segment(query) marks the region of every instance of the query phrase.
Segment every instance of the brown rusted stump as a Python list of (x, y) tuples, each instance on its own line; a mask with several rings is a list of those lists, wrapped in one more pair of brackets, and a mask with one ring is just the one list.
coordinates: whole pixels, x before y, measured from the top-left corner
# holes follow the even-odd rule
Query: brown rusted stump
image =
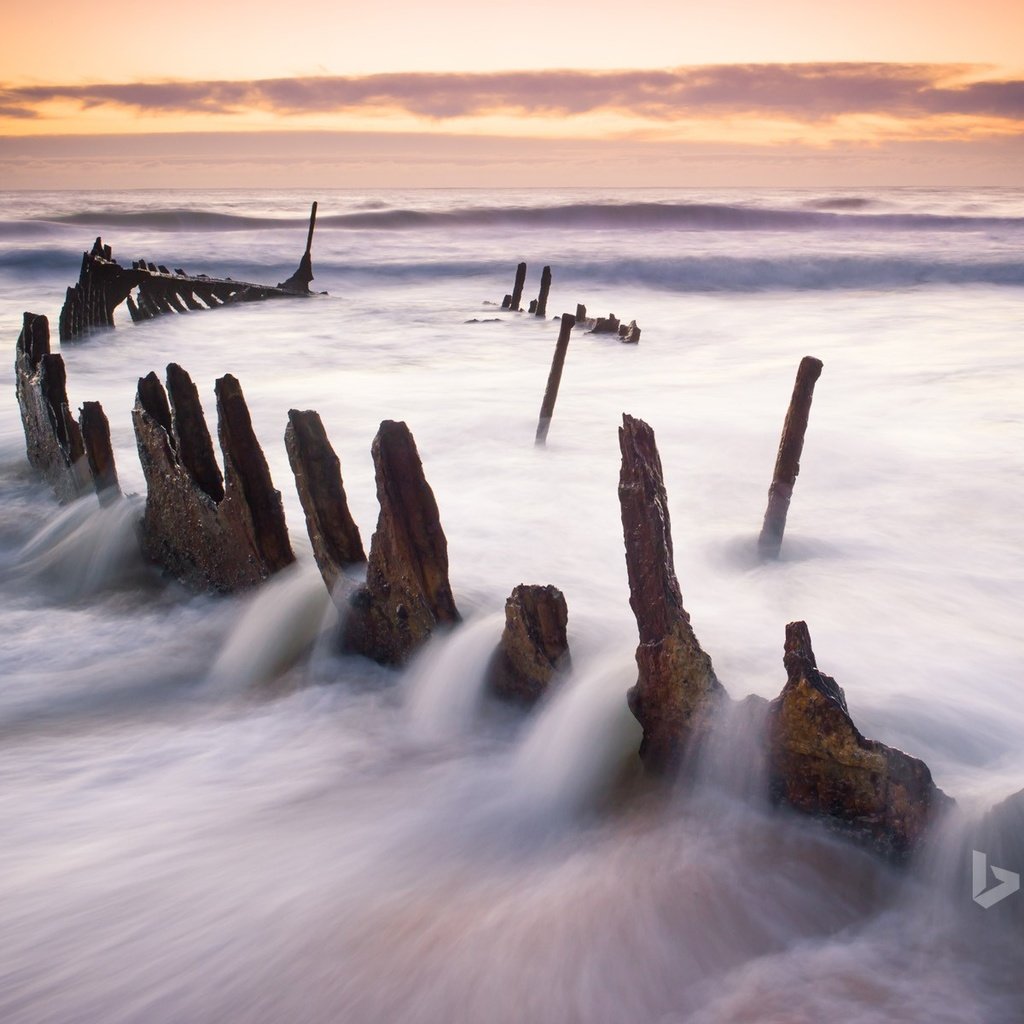
[(596, 320), (591, 332), (595, 334), (617, 334), (620, 326), (620, 322), (612, 312), (607, 318), (598, 317)]
[(545, 266), (542, 271), (539, 292), (534, 311), (537, 316), (542, 317), (546, 315), (547, 304), (552, 278), (550, 266)]
[(516, 272), (513, 291), (510, 297), (510, 303), (509, 308), (515, 311), (520, 311), (520, 306), (522, 294), (524, 288), (527, 269), (527, 264), (524, 262), (518, 264)]
[(329, 591), (335, 595), (345, 567), (367, 562), (358, 528), (350, 514), (340, 468), (340, 461), (328, 439), (319, 414), (313, 410), (302, 411), (291, 409), (288, 414), (285, 442), (315, 559)]
[(540, 413), (534, 444), (540, 446), (545, 444), (556, 401), (568, 345), (572, 329), (575, 324), (575, 317), (570, 314), (562, 314), (561, 323)]
[(250, 415), (238, 380), (230, 373), (216, 380), (215, 386), (218, 414), (218, 435), (224, 459), (225, 496), (234, 489), (251, 519), (256, 548), (269, 572), (276, 572), (294, 561), (285, 519), (281, 494), (274, 488), (266, 459), (252, 427)]
[(383, 421), (372, 446), (380, 514), (370, 547), (366, 583), (353, 597), (345, 626), (344, 645), (383, 664), (402, 665), (438, 626), (451, 625), (461, 620), (449, 584), (447, 545), (434, 495), (426, 480), (412, 434), (404, 422)]
[(266, 461), (255, 435), (238, 381), (229, 375), (217, 381), (216, 390), (220, 418), (219, 433), (225, 468), (223, 478), (215, 461), (197, 390), (185, 371), (174, 365), (168, 368), (171, 399), (154, 373), (140, 380), (132, 416), (147, 489), (141, 544), (147, 557), (195, 591), (232, 591), (254, 586), (294, 560), (286, 530), (280, 493), (274, 490)]
[(45, 316), (26, 312), (23, 317), (23, 326), (16, 344), (15, 373), (16, 394), (25, 435), (28, 461), (48, 482), (61, 502), (69, 502), (88, 492), (91, 487), (81, 431), (70, 410), (67, 394), (65, 366), (61, 355), (50, 352), (49, 322)]
[(511, 701), (528, 705), (533, 704), (544, 694), (555, 674), (569, 668), (570, 660), (567, 637), (567, 607), (563, 593), (554, 586), (521, 585), (513, 590), (505, 605), (505, 626), (499, 645), (491, 659), (487, 672), (488, 686), (496, 695)]
[(904, 861), (920, 846), (935, 818), (953, 802), (934, 785), (927, 764), (901, 751), (863, 737), (849, 715), (844, 693), (834, 679), (819, 672), (805, 622), (787, 624), (784, 661), (788, 679), (780, 696), (769, 705), (767, 724), (769, 788), (773, 800), (815, 817), (895, 861)]
[(96, 492), (101, 505), (109, 505), (122, 497), (112, 447), (109, 423), (100, 402), (84, 402), (81, 408), (79, 422), (88, 464)]
[(646, 769), (655, 774), (668, 774), (677, 768), (688, 748), (703, 736), (713, 712), (726, 695), (713, 670), (711, 659), (702, 649), (690, 625), (675, 573), (670, 521), (661, 463), (652, 429), (644, 422), (624, 414), (619, 436), (622, 459), (619, 488), (631, 606), (637, 621), (640, 641), (637, 651), (638, 681), (628, 694), (629, 707), (644, 729), (640, 755)]
[(763, 524), (758, 543), (760, 553), (765, 557), (776, 558), (780, 552), (790, 503), (795, 483), (800, 467), (799, 461), (801, 456), (815, 384), (822, 371), (823, 363), (814, 357), (806, 356), (801, 360), (783, 429)]

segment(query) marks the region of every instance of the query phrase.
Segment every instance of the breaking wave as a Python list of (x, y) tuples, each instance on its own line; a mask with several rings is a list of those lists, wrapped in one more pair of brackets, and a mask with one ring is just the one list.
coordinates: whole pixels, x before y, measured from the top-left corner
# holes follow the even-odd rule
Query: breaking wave
[[(317, 229), (389, 230), (460, 227), (572, 228), (719, 231), (826, 230), (976, 231), (1024, 230), (1024, 218), (910, 213), (861, 213), (869, 201), (856, 197), (839, 197), (810, 203), (811, 208), (793, 209), (727, 204), (650, 202), (616, 203), (585, 202), (556, 205), (512, 206), (473, 206), (451, 209), (362, 209), (346, 213), (321, 215)], [(59, 223), (97, 227), (119, 226), (171, 231), (237, 231), (304, 227), (306, 217), (287, 218), (237, 215), (210, 211), (172, 208), (134, 211), (85, 211), (54, 218)]]

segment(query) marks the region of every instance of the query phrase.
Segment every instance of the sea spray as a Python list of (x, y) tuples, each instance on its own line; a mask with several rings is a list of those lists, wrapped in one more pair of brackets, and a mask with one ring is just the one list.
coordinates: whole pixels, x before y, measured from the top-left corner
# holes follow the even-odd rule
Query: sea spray
[(285, 569), (244, 600), (246, 605), (210, 669), (209, 680), (218, 686), (242, 686), (269, 682), (278, 677), (307, 653), (322, 633), (333, 632), (337, 622), (337, 614), (315, 566), (307, 561)]
[(525, 808), (557, 818), (595, 809), (623, 777), (639, 768), (637, 753), (643, 731), (627, 707), (625, 694), (636, 672), (632, 659), (622, 656), (590, 660), (587, 666), (577, 667), (536, 709), (532, 723), (524, 735), (511, 764), (509, 788)]
[(443, 742), (468, 731), (473, 725), (483, 700), (487, 666), (497, 646), (504, 620), (501, 614), (490, 614), (460, 626), (453, 631), (435, 636), (407, 670), (403, 683), (407, 696), (410, 735), (416, 740), (428, 743)]
[(139, 548), (137, 528), (142, 512), (142, 502), (136, 498), (129, 498), (101, 507), (91, 494), (55, 512), (52, 517), (18, 553), (11, 570), (14, 575), (26, 578), (58, 595), (61, 600), (81, 600), (111, 590), (155, 583), (155, 572), (145, 564)]

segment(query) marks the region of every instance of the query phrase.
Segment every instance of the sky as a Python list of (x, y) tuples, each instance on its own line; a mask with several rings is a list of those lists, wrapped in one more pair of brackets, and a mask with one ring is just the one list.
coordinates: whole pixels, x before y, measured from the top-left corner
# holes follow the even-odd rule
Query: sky
[(801, 0), (697, 3), (668, 0), (550, 0), (546, 3), (384, 0), (376, 4), (303, 0), (290, 18), (281, 2), (132, 4), (38, 0), (7, 12), (0, 42), (0, 175), (7, 187), (263, 187), (862, 185), (1024, 185), (1024, 4), (1017, 0), (862, 0), (855, 4)]

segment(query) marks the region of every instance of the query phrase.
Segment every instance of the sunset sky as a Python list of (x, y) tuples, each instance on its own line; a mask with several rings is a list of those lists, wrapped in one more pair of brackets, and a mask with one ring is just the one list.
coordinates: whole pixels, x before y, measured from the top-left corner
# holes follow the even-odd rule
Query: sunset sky
[(461, 0), (356, 4), (309, 0), (291, 10), (276, 2), (125, 5), (39, 0), (6, 13), (0, 45), (0, 173), (8, 187), (230, 186), (605, 185), (1024, 184), (1024, 5), (1017, 0), (871, 0), (841, 5), (811, 0), (702, 4), (665, 0), (630, 5), (602, 0), (487, 5)]

